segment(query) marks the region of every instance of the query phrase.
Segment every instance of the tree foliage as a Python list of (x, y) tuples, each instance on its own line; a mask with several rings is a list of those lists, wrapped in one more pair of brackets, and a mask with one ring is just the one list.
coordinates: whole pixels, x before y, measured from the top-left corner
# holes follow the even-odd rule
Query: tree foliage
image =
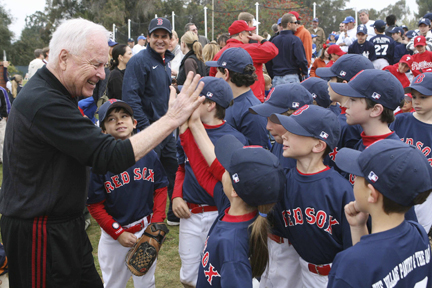
[(0, 40), (1, 38), (0, 45), (0, 53), (2, 57), (3, 55), (3, 50), (5, 50), (8, 56), (11, 51), (11, 42), (13, 35), (9, 28), (9, 25), (11, 25), (13, 19), (9, 11), (7, 11), (1, 4), (0, 7)]
[(424, 16), (427, 13), (432, 12), (432, 0), (416, 0), (416, 2), (418, 6), (418, 13), (415, 13), (416, 18), (420, 18)]

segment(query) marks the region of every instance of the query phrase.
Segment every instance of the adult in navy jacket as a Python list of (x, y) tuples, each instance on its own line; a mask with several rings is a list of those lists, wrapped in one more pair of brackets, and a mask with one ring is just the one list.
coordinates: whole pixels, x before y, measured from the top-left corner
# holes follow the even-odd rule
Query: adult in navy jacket
[[(132, 107), (137, 124), (137, 129), (142, 130), (163, 116), (167, 112), (170, 92), (171, 78), (171, 70), (169, 62), (175, 57), (168, 49), (170, 43), (172, 32), (171, 24), (169, 20), (165, 18), (154, 18), (149, 24), (148, 39), (149, 43), (146, 50), (145, 48), (131, 58), (127, 65), (124, 77), (122, 90), (123, 100)], [(165, 140), (154, 149), (158, 155), (167, 175), (169, 183), (168, 188), (169, 199), (171, 199), (173, 191), (175, 176), (178, 166), (176, 155), (176, 142), (173, 135), (169, 135)], [(171, 200), (167, 216), (169, 225), (178, 225), (179, 220), (172, 211)]]
[(283, 29), (278, 36), (273, 39), (273, 42), (279, 50), (279, 54), (274, 59), (267, 63), (266, 67), (269, 74), (273, 79), (273, 85), (276, 86), (280, 84), (297, 83), (301, 82), (300, 81), (299, 75), (308, 76), (308, 63), (306, 59), (304, 47), (300, 39), (296, 36), (294, 34), (297, 28), (297, 20), (295, 16), (291, 14), (284, 14), (281, 21)]

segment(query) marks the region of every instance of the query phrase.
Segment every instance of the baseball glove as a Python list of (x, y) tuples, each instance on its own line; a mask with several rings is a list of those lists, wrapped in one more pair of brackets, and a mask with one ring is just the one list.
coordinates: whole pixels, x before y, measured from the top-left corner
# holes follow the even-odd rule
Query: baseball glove
[(148, 225), (148, 226), (142, 236), (138, 240), (136, 244), (130, 249), (126, 256), (125, 261), (128, 268), (134, 275), (138, 276), (142, 276), (146, 274), (154, 262), (158, 255), (158, 253), (162, 244), (165, 239), (166, 234), (168, 234), (169, 230), (165, 224), (166, 223), (152, 223)]

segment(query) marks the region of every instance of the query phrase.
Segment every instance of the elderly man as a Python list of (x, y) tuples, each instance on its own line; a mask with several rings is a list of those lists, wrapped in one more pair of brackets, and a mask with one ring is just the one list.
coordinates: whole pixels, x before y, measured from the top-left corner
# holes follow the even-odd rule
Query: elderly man
[(197, 40), (201, 43), (202, 47), (203, 47), (210, 42), (205, 36), (199, 35), (197, 27), (194, 23), (187, 23), (185, 26), (185, 33), (189, 31), (191, 31), (197, 35), (199, 40)]
[(172, 104), (166, 115), (145, 130), (124, 141), (116, 140), (110, 135), (103, 134), (89, 119), (82, 117), (77, 105), (77, 98), (81, 96), (90, 97), (97, 82), (105, 78), (104, 66), (108, 59), (108, 32), (104, 27), (83, 19), (74, 19), (63, 22), (54, 33), (50, 42), (50, 62), (40, 69), (21, 91), (10, 112), (6, 131), (5, 146), (6, 153), (3, 166), (3, 185), (0, 193), (1, 233), (9, 263), (9, 273), (10, 287), (104, 287), (94, 265), (91, 244), (84, 229), (83, 210), (86, 204), (88, 176), (87, 167), (92, 166), (95, 173), (103, 174), (107, 172), (121, 173), (150, 151), (191, 115), (204, 99), (198, 96), (203, 84), (193, 91), (200, 80), (196, 77), (191, 84), (192, 75), (175, 101), (175, 89), (171, 89)]
[(372, 37), (376, 36), (373, 26), (373, 25), (375, 21), (369, 19), (368, 9), (362, 9), (358, 11), (359, 17), (361, 24), (365, 25), (365, 26), (367, 29), (367, 41), (369, 41)]
[(322, 45), (324, 44), (326, 40), (326, 36), (324, 30), (320, 27), (318, 26), (319, 22), (318, 18), (314, 18), (312, 22), (312, 27), (307, 30), (311, 33), (309, 34), (315, 34), (316, 36), (316, 43), (315, 41), (316, 47), (316, 55), (319, 55), (320, 50), (322, 49)]

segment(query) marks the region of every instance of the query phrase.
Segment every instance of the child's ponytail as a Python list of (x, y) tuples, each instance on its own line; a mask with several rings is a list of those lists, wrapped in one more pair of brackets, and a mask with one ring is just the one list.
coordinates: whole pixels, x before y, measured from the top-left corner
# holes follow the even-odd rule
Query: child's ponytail
[(271, 210), (275, 203), (270, 203), (272, 204), (267, 204), (258, 206), (258, 210), (259, 214), (255, 221), (251, 225), (251, 234), (249, 238), (250, 254), (250, 260), (252, 271), (252, 277), (260, 277), (264, 272), (267, 265), (269, 261), (269, 257), (267, 240), (269, 228), (269, 223), (266, 216)]

